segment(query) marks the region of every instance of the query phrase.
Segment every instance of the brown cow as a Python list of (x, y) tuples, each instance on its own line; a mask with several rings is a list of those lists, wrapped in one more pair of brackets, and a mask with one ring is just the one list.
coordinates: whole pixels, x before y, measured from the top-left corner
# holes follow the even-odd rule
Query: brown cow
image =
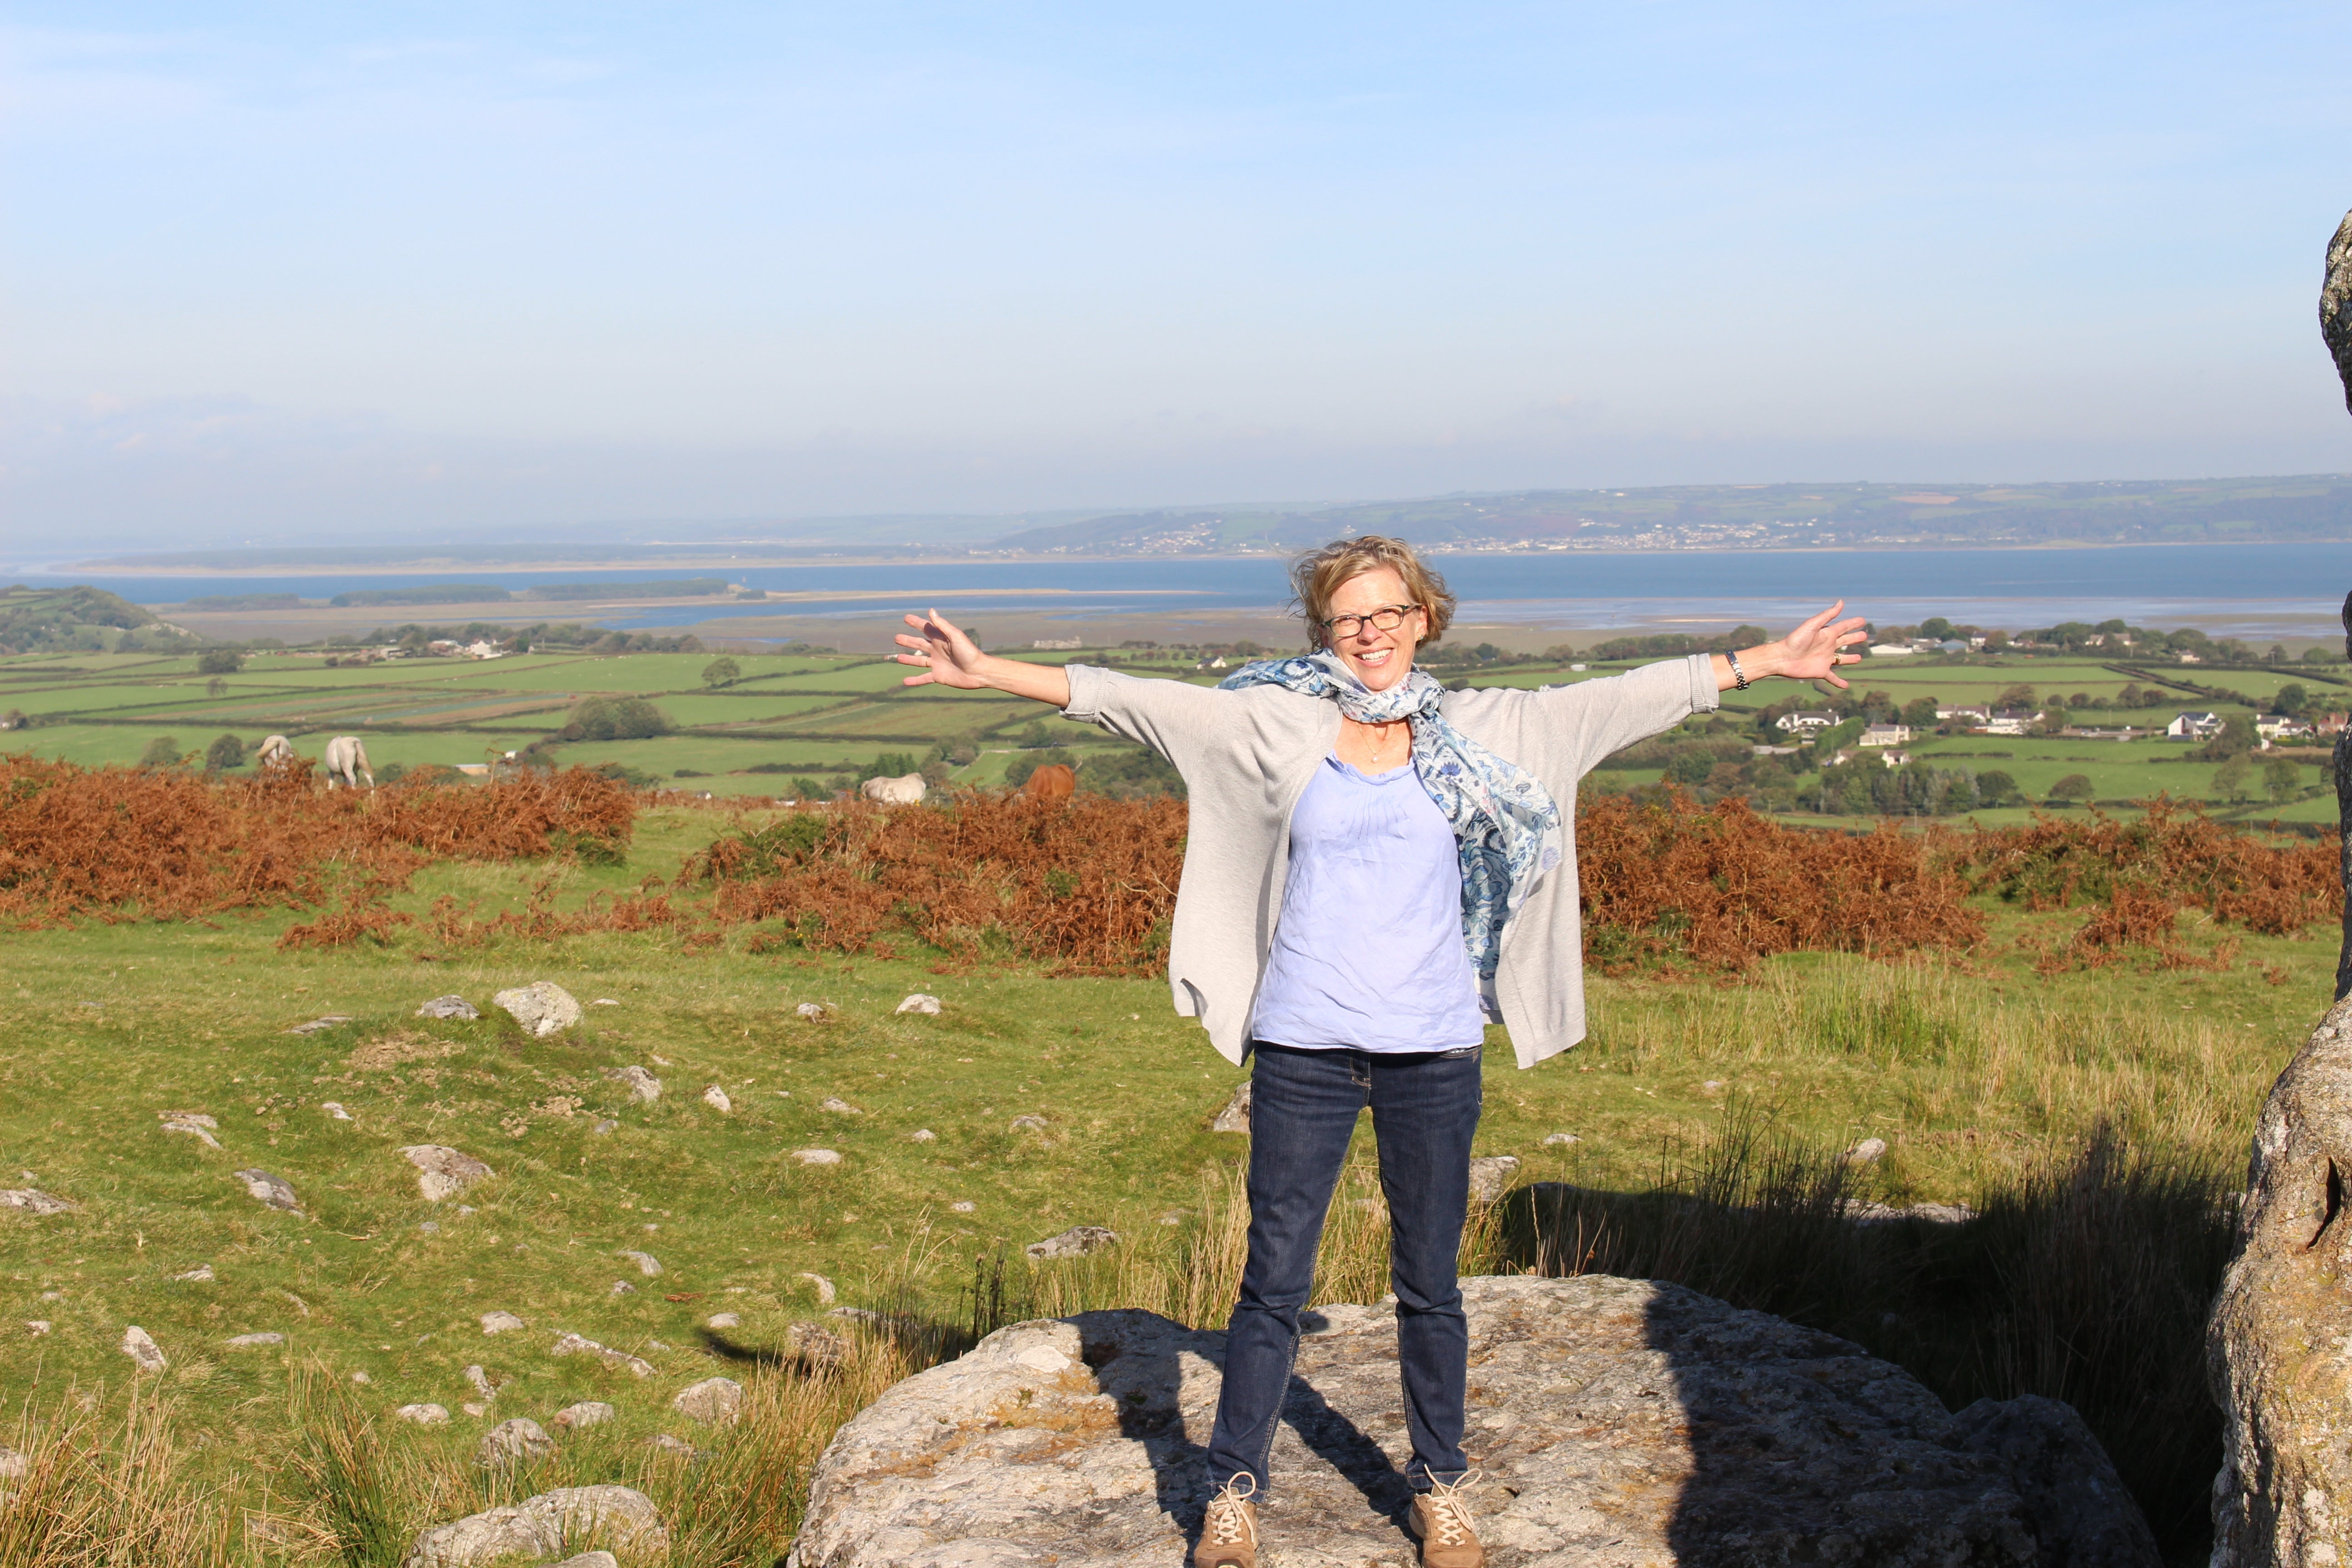
[(1024, 797), (1048, 806), (1059, 806), (1067, 801), (1075, 792), (1076, 777), (1074, 768), (1065, 764), (1050, 764), (1036, 767), (1021, 789)]

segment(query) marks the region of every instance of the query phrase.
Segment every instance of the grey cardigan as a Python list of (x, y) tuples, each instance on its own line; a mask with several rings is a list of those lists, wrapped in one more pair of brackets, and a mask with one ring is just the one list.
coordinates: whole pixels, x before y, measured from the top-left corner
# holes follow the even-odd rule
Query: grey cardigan
[[(1065, 715), (1150, 746), (1180, 769), (1190, 795), (1189, 834), (1171, 936), (1169, 974), (1177, 1013), (1201, 1019), (1218, 1052), (1238, 1065), (1283, 898), (1292, 812), (1318, 766), (1336, 744), (1340, 721), (1337, 704), (1270, 685), (1230, 691), (1073, 664), (1067, 667), (1072, 696)], [(1585, 1035), (1573, 808), (1578, 780), (1606, 755), (1719, 703), (1710, 659), (1702, 654), (1551, 690), (1491, 689), (1449, 693), (1443, 711), (1466, 736), (1538, 776), (1567, 819), (1564, 865), (1540, 881), (1505, 927), (1490, 1015), (1507, 1026), (1522, 1068), (1577, 1044)]]

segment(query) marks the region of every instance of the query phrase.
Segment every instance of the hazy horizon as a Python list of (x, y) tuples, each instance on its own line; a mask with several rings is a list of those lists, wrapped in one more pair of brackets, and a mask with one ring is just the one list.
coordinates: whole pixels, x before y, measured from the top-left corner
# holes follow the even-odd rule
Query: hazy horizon
[(11, 541), (79, 549), (365, 542), (758, 519), (1201, 507), (1216, 495), (1332, 500), (1556, 489), (1839, 479), (1987, 484), (2352, 471), (2352, 426), (2313, 321), (2323, 249), (2352, 195), (2337, 166), (2352, 112), (2337, 79), (2352, 15), (2310, 3), (2205, 8), (1932, 4), (1183, 7), (740, 6), (571, 7), (559, 17), (404, 4), (353, 14), (29, 0), (0, 33), (10, 224), (0, 247), (0, 500)]

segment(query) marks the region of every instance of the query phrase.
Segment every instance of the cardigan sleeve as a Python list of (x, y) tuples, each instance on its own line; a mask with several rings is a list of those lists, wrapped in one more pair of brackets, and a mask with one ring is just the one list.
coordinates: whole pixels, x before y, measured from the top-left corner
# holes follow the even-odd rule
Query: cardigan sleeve
[(1693, 713), (1717, 709), (1720, 696), (1708, 656), (1696, 655), (1639, 668), (1621, 675), (1533, 691), (1493, 689), (1452, 694), (1447, 700), (1447, 712), (1474, 734), (1481, 731), (1511, 735), (1507, 750), (1520, 761), (1542, 760), (1567, 783), (1580, 778), (1612, 752), (1672, 727)]
[(1136, 677), (1096, 667), (1072, 663), (1066, 668), (1073, 693), (1064, 716), (1150, 747), (1182, 771), (1201, 756), (1217, 728), (1216, 706), (1223, 699), (1218, 691), (1175, 679)]

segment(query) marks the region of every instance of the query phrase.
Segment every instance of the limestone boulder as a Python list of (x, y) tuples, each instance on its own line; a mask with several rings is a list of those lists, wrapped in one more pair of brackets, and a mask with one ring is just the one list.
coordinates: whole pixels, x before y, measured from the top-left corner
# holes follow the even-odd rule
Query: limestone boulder
[(2352, 1257), (2352, 999), (2331, 1007), (2273, 1086), (2256, 1122), (2247, 1194), (2239, 1211), (2237, 1246), (2208, 1325), (2208, 1370), (2223, 1417), (2223, 1465), (2215, 1487), (2215, 1568), (2352, 1562), (2352, 1298), (2343, 1285)]
[(513, 1418), (501, 1423), (484, 1435), (478, 1447), (478, 1458), (482, 1465), (490, 1466), (545, 1457), (554, 1450), (553, 1440), (536, 1421), (527, 1418)]
[[(2103, 1452), (2067, 1409), (2042, 1401), (1988, 1402), (1956, 1418), (1907, 1373), (1843, 1341), (1666, 1284), (1593, 1277), (1464, 1279), (1470, 1333), (1467, 1449), (1485, 1477), (1472, 1503), (1496, 1568), (1729, 1568), (1807, 1563), (1889, 1568), (2158, 1568), (2154, 1546)], [(1183, 1560), (1213, 1487), (1204, 1456), (1218, 1394), (1223, 1337), (1133, 1310), (1009, 1326), (962, 1357), (900, 1383), (839, 1430), (817, 1468), (792, 1568), (1119, 1568)], [(1399, 1390), (1391, 1307), (1311, 1312), (1272, 1457), (1273, 1496), (1260, 1521), (1286, 1568), (1413, 1563), (1402, 1468), (1411, 1455)]]
[(246, 1187), (250, 1196), (266, 1205), (282, 1212), (300, 1213), (299, 1199), (294, 1189), (285, 1179), (267, 1171), (256, 1168), (237, 1171), (234, 1174)]
[(419, 1192), (428, 1202), (439, 1202), (460, 1194), (482, 1180), (493, 1177), (496, 1172), (485, 1163), (453, 1148), (433, 1144), (401, 1147), (397, 1152), (417, 1169)]
[(415, 1016), (436, 1019), (475, 1020), (480, 1017), (478, 1010), (464, 996), (453, 994), (435, 997), (421, 1005)]
[(493, 1005), (509, 1014), (529, 1036), (544, 1039), (579, 1024), (583, 1016), (582, 1005), (569, 992), (549, 981), (538, 981), (522, 987), (500, 991), (493, 995)]
[(1081, 1225), (1026, 1247), (1024, 1251), (1031, 1259), (1048, 1260), (1082, 1257), (1119, 1243), (1121, 1238), (1115, 1231), (1104, 1226)]
[(509, 1557), (550, 1558), (590, 1541), (656, 1556), (667, 1546), (667, 1534), (650, 1499), (632, 1489), (614, 1484), (554, 1489), (509, 1507), (495, 1509), (422, 1531), (402, 1568), (478, 1568)]
[(679, 1392), (671, 1401), (671, 1407), (690, 1418), (707, 1425), (731, 1425), (740, 1417), (744, 1393), (740, 1384), (722, 1376), (715, 1376), (697, 1383)]
[(650, 1103), (658, 1100), (662, 1093), (662, 1085), (659, 1079), (644, 1067), (633, 1064), (625, 1067), (606, 1070), (605, 1078), (626, 1087), (634, 1103)]
[(1236, 1133), (1245, 1135), (1250, 1133), (1254, 1092), (1252, 1081), (1244, 1079), (1233, 1091), (1227, 1101), (1210, 1121), (1209, 1131), (1217, 1133)]

